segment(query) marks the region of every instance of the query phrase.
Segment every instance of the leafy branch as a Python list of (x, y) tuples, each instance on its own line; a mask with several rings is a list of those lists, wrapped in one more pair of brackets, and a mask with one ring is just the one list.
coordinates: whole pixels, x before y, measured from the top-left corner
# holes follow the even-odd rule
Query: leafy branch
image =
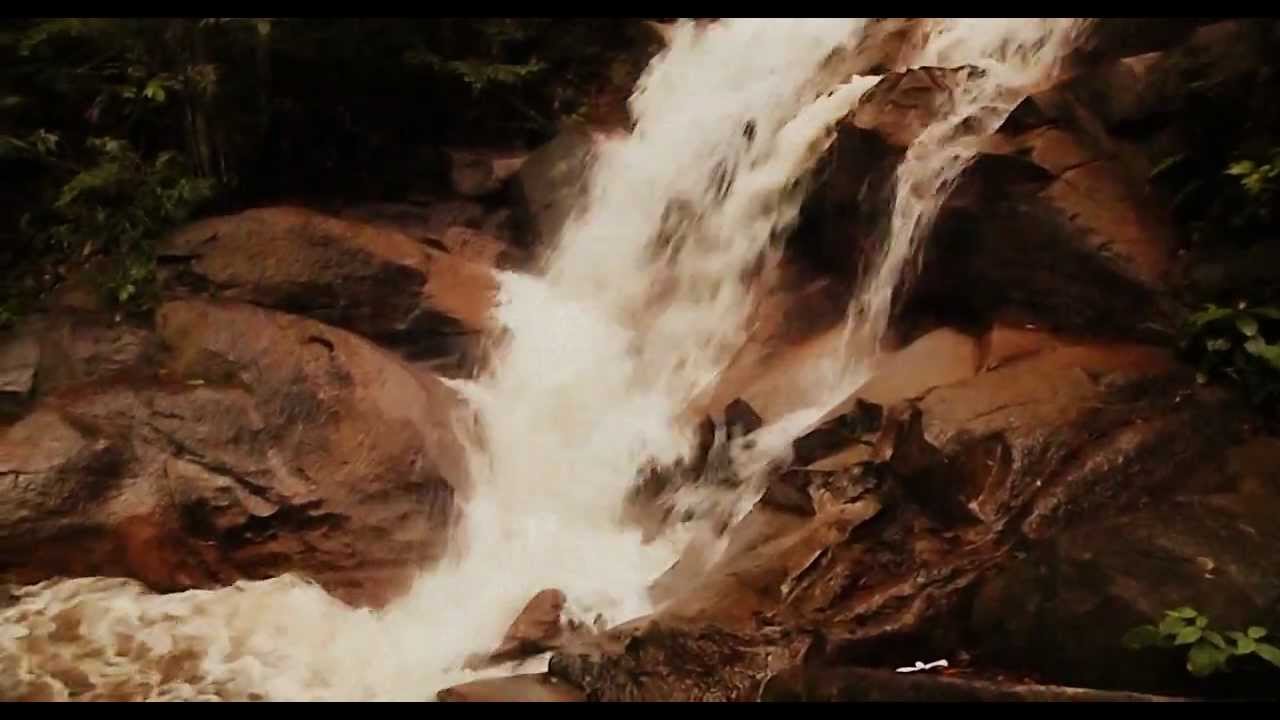
[(1122, 642), (1127, 649), (1136, 650), (1153, 647), (1167, 649), (1187, 647), (1186, 669), (1193, 675), (1201, 678), (1230, 670), (1229, 660), (1239, 657), (1256, 657), (1280, 668), (1280, 648), (1262, 640), (1269, 635), (1267, 628), (1252, 626), (1243, 631), (1221, 631), (1210, 627), (1208, 618), (1189, 606), (1165, 612), (1163, 620), (1157, 625), (1144, 625), (1133, 628), (1124, 635)]

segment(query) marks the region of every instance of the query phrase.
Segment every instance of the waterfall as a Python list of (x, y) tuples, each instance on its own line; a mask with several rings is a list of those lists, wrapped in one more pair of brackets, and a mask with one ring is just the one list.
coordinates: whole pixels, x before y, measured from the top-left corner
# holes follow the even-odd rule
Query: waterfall
[[(698, 528), (693, 522), (648, 542), (621, 517), (623, 501), (645, 463), (668, 463), (687, 454), (694, 438), (678, 420), (690, 401), (712, 386), (747, 336), (754, 302), (805, 197), (809, 172), (834, 138), (834, 126), (879, 78), (848, 75), (844, 60), (857, 51), (870, 21), (863, 19), (727, 19), (704, 25), (682, 22), (640, 80), (631, 99), (633, 130), (598, 147), (586, 194), (537, 275), (502, 273), (496, 313), (503, 337), (479, 378), (452, 383), (472, 409), (463, 433), (473, 488), (449, 559), (424, 571), (409, 593), (381, 611), (350, 609), (302, 578), (284, 577), (207, 591), (154, 595), (132, 581), (92, 578), (50, 582), (20, 590), (14, 603), (0, 611), (0, 696), (186, 699), (428, 699), (441, 688), (479, 675), (539, 670), (546, 658), (476, 673), (462, 668), (467, 657), (493, 649), (525, 601), (542, 588), (560, 588), (570, 600), (569, 612), (588, 622), (618, 623), (651, 611), (647, 587), (678, 558)], [(961, 86), (949, 110), (911, 145), (898, 172), (892, 229), (869, 281), (851, 305), (847, 333), (852, 360), (824, 393), (832, 403), (842, 398), (876, 350), (887, 326), (890, 299), (946, 192), (973, 155), (972, 139), (988, 134), (1069, 47), (1076, 20), (933, 20), (904, 66), (972, 64), (985, 71)], [(756, 460), (765, 461), (829, 403), (780, 420), (767, 429)]]

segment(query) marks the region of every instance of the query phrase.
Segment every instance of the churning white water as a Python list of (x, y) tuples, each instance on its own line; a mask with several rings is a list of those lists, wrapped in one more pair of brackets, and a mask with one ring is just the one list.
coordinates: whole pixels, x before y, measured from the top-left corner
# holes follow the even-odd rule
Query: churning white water
[[(832, 141), (832, 127), (877, 79), (848, 76), (839, 62), (862, 41), (866, 19), (729, 20), (704, 25), (680, 24), (631, 97), (633, 131), (598, 148), (588, 191), (538, 276), (503, 274), (496, 316), (506, 331), (482, 377), (455, 385), (475, 413), (465, 437), (473, 490), (449, 560), (425, 571), (408, 594), (380, 612), (349, 609), (304, 580), (288, 577), (217, 590), (155, 595), (131, 582), (98, 578), (51, 582), (20, 591), (16, 603), (0, 612), (0, 697), (430, 699), (439, 688), (476, 676), (462, 667), (468, 656), (492, 650), (524, 603), (540, 589), (558, 587), (569, 597), (571, 615), (612, 624), (649, 612), (648, 585), (677, 559), (695, 528), (687, 525), (647, 543), (622, 518), (623, 500), (646, 462), (669, 462), (688, 453), (693, 438), (679, 420), (689, 402), (712, 385), (745, 339), (765, 267), (777, 260), (776, 245), (797, 218), (808, 172)], [(1074, 20), (936, 21), (908, 64), (976, 64), (986, 72), (963, 83), (949, 112), (916, 140), (899, 172), (893, 230), (874, 276), (851, 310), (850, 327), (871, 340), (856, 352), (872, 354), (887, 323), (887, 302), (942, 196), (972, 154), (963, 140), (991, 131), (1027, 87), (1043, 77), (1070, 41)], [(767, 428), (754, 458), (757, 469), (821, 408), (810, 408)], [(853, 373), (833, 378), (827, 396), (833, 403), (847, 394)]]

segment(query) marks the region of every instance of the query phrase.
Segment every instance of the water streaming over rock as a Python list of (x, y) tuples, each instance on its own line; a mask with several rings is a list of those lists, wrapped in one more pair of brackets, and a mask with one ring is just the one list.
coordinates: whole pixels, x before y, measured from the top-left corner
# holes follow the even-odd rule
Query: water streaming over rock
[[(690, 400), (711, 387), (746, 337), (754, 301), (805, 196), (807, 174), (833, 138), (832, 127), (877, 80), (849, 75), (842, 62), (862, 40), (868, 20), (740, 20), (676, 26), (667, 49), (648, 68), (632, 97), (633, 131), (598, 148), (587, 195), (538, 276), (503, 274), (496, 314), (504, 332), (482, 377), (455, 384), (474, 412), (458, 428), (469, 445), (470, 493), (450, 558), (424, 573), (408, 594), (380, 612), (350, 609), (301, 578), (285, 577), (217, 590), (157, 595), (130, 581), (96, 578), (51, 582), (21, 590), (0, 615), (0, 697), (368, 699), (428, 699), (442, 687), (477, 675), (461, 668), (470, 655), (496, 648), (508, 624), (533, 593), (552, 586), (567, 593), (572, 615), (613, 624), (649, 612), (648, 585), (677, 559), (697, 527), (696, 521), (647, 543), (621, 516), (622, 504), (641, 466), (686, 455), (694, 438), (679, 420)], [(933, 22), (907, 64), (976, 65), (984, 71), (961, 87), (949, 111), (913, 143), (898, 174), (893, 229), (871, 280), (850, 309), (849, 338), (861, 338), (822, 395), (834, 403), (858, 382), (886, 327), (889, 298), (948, 188), (973, 153), (964, 140), (990, 132), (1026, 89), (1045, 75), (1069, 43), (1074, 20), (954, 21)], [(767, 427), (749, 462), (757, 473), (824, 406), (806, 408)], [(749, 506), (753, 490), (737, 499)]]

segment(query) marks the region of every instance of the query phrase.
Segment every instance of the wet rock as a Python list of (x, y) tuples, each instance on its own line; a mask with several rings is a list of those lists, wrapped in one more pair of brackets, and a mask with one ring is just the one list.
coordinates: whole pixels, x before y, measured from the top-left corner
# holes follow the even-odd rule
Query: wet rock
[(954, 92), (982, 71), (975, 67), (966, 66), (957, 68), (921, 67), (887, 74), (863, 96), (851, 118), (853, 126), (866, 130), (872, 130), (892, 147), (904, 149), (911, 145), (930, 124), (947, 113), (954, 102)]
[(825, 422), (794, 441), (792, 446), (793, 452), (793, 464), (800, 466), (808, 466), (856, 443), (863, 443), (862, 439), (866, 434), (879, 430), (883, 419), (883, 407), (856, 397), (852, 409)]
[(761, 692), (761, 700), (768, 702), (1116, 702), (1175, 702), (1182, 698), (1123, 692), (1111, 692), (1093, 689), (990, 680), (962, 675), (923, 672), (907, 674), (878, 669), (847, 667), (805, 668), (797, 667), (771, 677)]
[(495, 151), (473, 150), (453, 150), (448, 152), (450, 163), (450, 181), (452, 189), (460, 196), (468, 198), (479, 198), (495, 194), (502, 189), (508, 180), (518, 173), (526, 158), (523, 153), (506, 153)]
[(24, 399), (30, 394), (34, 386), (37, 368), (40, 357), (39, 343), (36, 339), (25, 333), (8, 333), (0, 337), (0, 396), (19, 400)]
[(52, 313), (29, 316), (0, 343), (0, 402), (12, 413), (20, 414), (39, 396), (48, 395), (68, 386), (102, 381), (132, 373), (145, 373), (147, 367), (155, 362), (160, 344), (154, 333), (139, 324), (117, 321), (107, 315), (55, 309)]
[(402, 348), (415, 358), (457, 354), (484, 329), (496, 287), (490, 268), (418, 244), (405, 235), (296, 208), (263, 208), (204, 220), (181, 229), (160, 245), (162, 283), (170, 294), (198, 294), (249, 303), (309, 316)]
[[(1148, 502), (1182, 492), (1204, 492), (1222, 485), (1221, 457), (1239, 429), (1240, 407), (1224, 394), (1200, 387), (1163, 350), (1134, 345), (1082, 344), (1060, 337), (1022, 338), (1015, 345), (1037, 348), (1034, 352), (1015, 352), (989, 370), (928, 389), (885, 412), (875, 450), (845, 470), (792, 470), (784, 475), (795, 499), (807, 492), (813, 507), (779, 508), (786, 503), (762, 503), (753, 523), (729, 531), (730, 554), (684, 568), (683, 583), (667, 583), (664, 608), (620, 648), (565, 655), (568, 674), (594, 697), (700, 697), (717, 693), (696, 683), (702, 668), (722, 661), (720, 645), (699, 640), (713, 628), (732, 635), (731, 647), (744, 658), (775, 653), (787, 629), (821, 628), (830, 652), (859, 662), (905, 664), (920, 656), (940, 656), (974, 641), (965, 631), (973, 594), (987, 579), (1019, 558), (1017, 548), (1055, 538), (1080, 524), (1121, 517)], [(632, 668), (642, 657), (646, 667), (690, 666), (693, 679), (656, 673), (639, 680)], [(769, 672), (748, 664), (733, 686), (748, 697)], [(1038, 634), (1030, 631), (1021, 642), (1034, 643)]]
[(525, 244), (520, 239), (525, 231), (519, 226), (512, 208), (501, 205), (496, 207), (473, 200), (445, 199), (427, 200), (420, 203), (382, 203), (356, 206), (342, 210), (341, 217), (403, 234), (428, 247), (443, 251), (453, 251), (444, 239), (452, 229), (471, 230), (484, 234), (503, 246), (512, 256), (519, 256), (517, 246)]
[(730, 438), (742, 437), (751, 434), (763, 426), (764, 422), (762, 417), (744, 400), (740, 398), (736, 398), (727, 405), (724, 411), (725, 425)]
[(246, 305), (180, 301), (161, 306), (156, 325), (169, 353), (159, 378), (75, 388), (42, 399), (35, 412), (0, 433), (0, 472), (9, 478), (2, 503), (10, 512), (0, 524), (0, 574), (26, 584), (58, 575), (106, 575), (134, 577), (161, 591), (217, 586), (242, 578), (266, 578), (294, 571), (310, 577), (344, 600), (379, 606), (406, 587), (416, 572), (440, 555), (454, 511), (454, 491), (465, 489), (460, 455), (449, 424), (455, 398), (441, 383), (410, 372), (398, 360), (353, 334), (312, 321)]
[(478, 680), (447, 688), (437, 693), (437, 700), (445, 702), (585, 702), (585, 695), (577, 688), (557, 677), (544, 673)]
[(554, 240), (569, 217), (578, 199), (583, 196), (591, 156), (596, 141), (590, 130), (583, 126), (570, 125), (551, 141), (528, 156), (513, 179), (513, 197), (522, 216), (521, 225), (529, 228), (528, 242), (533, 246), (544, 246)]
[(618, 629), (612, 637), (600, 640), (596, 646), (575, 648), (557, 653), (550, 662), (549, 674), (581, 688), (589, 701), (747, 701), (756, 699), (762, 680), (772, 670), (782, 670), (808, 646), (805, 640), (776, 639), (764, 647), (758, 639), (713, 627), (691, 629), (643, 619)]
[(559, 589), (546, 589), (534, 595), (511, 624), (498, 648), (486, 656), (470, 659), (466, 666), (477, 669), (537, 655), (560, 646), (566, 632), (566, 619), (562, 617), (567, 598)]
[(1077, 65), (1095, 65), (1108, 59), (1132, 56), (1159, 50), (1176, 45), (1188, 38), (1200, 27), (1214, 22), (1215, 18), (1097, 18), (1092, 24), (1073, 53), (1070, 62)]
[(106, 315), (69, 312), (61, 312), (32, 320), (31, 329), (40, 342), (41, 356), (38, 373), (40, 393), (52, 393), (69, 386), (106, 380), (119, 376), (146, 372), (157, 360), (161, 349), (159, 340), (153, 331), (142, 325), (126, 322), (118, 322)]
[[(1280, 539), (1280, 497), (1272, 491), (1177, 498), (1103, 520), (1082, 523), (1033, 547), (1026, 558), (1012, 564), (979, 588), (972, 615), (973, 629), (989, 661), (1034, 671), (1066, 682), (1154, 691), (1196, 691), (1185, 668), (1185, 658), (1158, 649), (1136, 653), (1121, 646), (1120, 638), (1135, 625), (1158, 623), (1166, 610), (1189, 605), (1208, 616), (1213, 626), (1225, 630), (1258, 625), (1273, 627), (1279, 622), (1280, 584), (1274, 575), (1276, 542)], [(1253, 686), (1236, 687), (1236, 697), (1273, 695), (1272, 683), (1261, 677), (1252, 677)]]

